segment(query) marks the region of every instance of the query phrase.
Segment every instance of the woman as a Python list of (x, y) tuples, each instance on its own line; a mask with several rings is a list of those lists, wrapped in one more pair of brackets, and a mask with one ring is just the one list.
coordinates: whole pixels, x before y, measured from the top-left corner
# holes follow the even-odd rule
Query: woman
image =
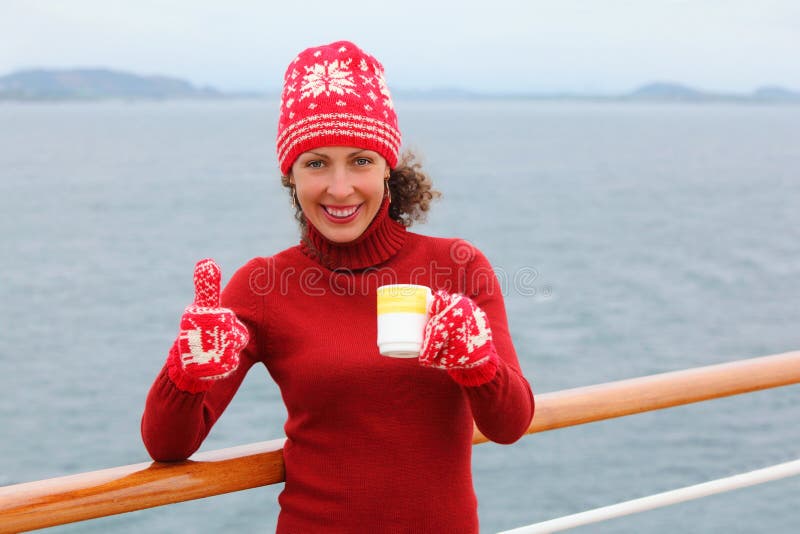
[[(183, 314), (179, 335), (148, 396), (142, 423), (143, 440), (155, 461), (183, 460), (196, 451), (254, 363), (264, 364), (280, 388), (288, 413), (284, 453), (286, 480), (281, 497), (277, 532), (478, 532), (478, 517), (470, 467), (473, 421), (490, 440), (509, 444), (523, 435), (533, 417), (534, 403), (530, 387), (522, 375), (509, 334), (500, 287), (485, 256), (465, 241), (422, 236), (405, 230), (412, 222), (422, 219), (435, 193), (429, 181), (410, 160), (399, 162), (400, 132), (381, 64), (352, 43), (343, 41), (305, 50), (289, 65), (284, 80), (277, 143), (279, 164), (302, 230), (302, 243), (268, 258), (255, 258), (238, 270), (219, 297), (219, 269), (209, 260), (199, 262), (195, 272), (196, 300)], [(376, 287), (390, 283), (426, 284), (435, 291), (419, 359), (381, 357), (376, 346)]]

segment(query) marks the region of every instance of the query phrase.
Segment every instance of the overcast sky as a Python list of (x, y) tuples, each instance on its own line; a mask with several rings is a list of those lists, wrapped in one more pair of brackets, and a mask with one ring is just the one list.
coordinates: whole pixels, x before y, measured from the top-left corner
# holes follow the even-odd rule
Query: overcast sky
[(271, 90), (279, 87), (286, 64), (303, 48), (342, 39), (352, 40), (384, 63), (390, 88), (460, 88), (481, 91), (557, 92), (623, 93), (649, 81), (674, 81), (713, 91), (748, 92), (765, 83), (800, 89), (800, 1), (794, 0), (499, 0), (471, 1), (399, 0), (384, 3), (343, 0), (305, 1), (181, 0), (0, 0), (0, 75), (22, 68), (41, 67), (55, 68), (101, 66), (141, 73), (170, 75), (227, 90)]

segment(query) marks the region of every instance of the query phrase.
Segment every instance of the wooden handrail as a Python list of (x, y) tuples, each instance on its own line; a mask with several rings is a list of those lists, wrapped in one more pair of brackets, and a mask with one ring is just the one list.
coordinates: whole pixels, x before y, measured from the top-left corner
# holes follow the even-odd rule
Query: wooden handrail
[[(20, 532), (106, 516), (278, 483), (284, 480), (283, 439), (195, 454), (191, 460), (174, 463), (143, 463), (39, 481), (0, 487), (0, 532)], [(534, 433), (760, 390), (800, 383), (800, 350), (781, 354), (666, 373), (536, 395), (536, 415), (527, 433)], [(486, 438), (475, 430), (474, 443), (486, 442)]]
[[(534, 419), (527, 433), (535, 433), (672, 407), (777, 387), (800, 383), (800, 350), (785, 353), (635, 378), (537, 395)], [(478, 443), (489, 441), (476, 430), (473, 442)]]

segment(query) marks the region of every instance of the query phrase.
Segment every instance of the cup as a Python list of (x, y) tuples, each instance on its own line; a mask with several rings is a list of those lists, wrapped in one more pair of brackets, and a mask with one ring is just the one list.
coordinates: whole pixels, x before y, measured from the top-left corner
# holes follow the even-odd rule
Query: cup
[(377, 344), (381, 355), (400, 358), (410, 358), (417, 357), (420, 351), (432, 296), (431, 289), (425, 286), (408, 284), (394, 284), (377, 287)]

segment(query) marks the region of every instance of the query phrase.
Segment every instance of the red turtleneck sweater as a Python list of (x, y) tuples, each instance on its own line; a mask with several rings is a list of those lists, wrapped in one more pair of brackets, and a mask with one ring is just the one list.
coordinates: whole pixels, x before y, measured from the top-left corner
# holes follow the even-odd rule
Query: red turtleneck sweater
[[(280, 497), (279, 533), (326, 533), (399, 532), (478, 533), (477, 504), (471, 477), (472, 420), (490, 440), (510, 444), (524, 434), (533, 416), (534, 402), (530, 387), (521, 372), (508, 329), (501, 288), (486, 258), (466, 241), (426, 237), (408, 231), (389, 217), (386, 203), (366, 232), (357, 241), (343, 245), (330, 244), (311, 226), (308, 242), (266, 258), (255, 258), (237, 271), (223, 292), (222, 305), (232, 309), (250, 331), (250, 342), (241, 355), (241, 365), (232, 375), (217, 381), (209, 391), (193, 394), (178, 389), (163, 368), (149, 393), (142, 422), (142, 439), (156, 461), (184, 460), (197, 450), (253, 365), (263, 363), (280, 388), (288, 413), (284, 454), (286, 481)], [(487, 314), (500, 361), (495, 378), (475, 388), (458, 385), (445, 371), (421, 367), (415, 359), (397, 359), (379, 355), (376, 344), (376, 287), (390, 283), (414, 283), (469, 295)]]

